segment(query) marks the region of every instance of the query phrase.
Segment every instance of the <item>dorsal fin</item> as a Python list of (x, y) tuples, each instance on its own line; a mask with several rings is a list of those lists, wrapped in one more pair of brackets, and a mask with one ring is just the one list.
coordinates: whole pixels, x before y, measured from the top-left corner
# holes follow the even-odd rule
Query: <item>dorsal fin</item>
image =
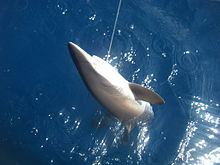
[(134, 95), (136, 100), (141, 100), (146, 101), (153, 104), (163, 104), (165, 103), (162, 97), (156, 93), (150, 90), (149, 89), (138, 84), (133, 83), (129, 83), (129, 86)]

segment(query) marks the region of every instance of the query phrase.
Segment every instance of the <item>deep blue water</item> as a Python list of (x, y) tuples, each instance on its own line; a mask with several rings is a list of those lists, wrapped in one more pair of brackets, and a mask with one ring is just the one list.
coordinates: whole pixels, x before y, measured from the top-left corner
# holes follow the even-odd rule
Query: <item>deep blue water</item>
[(153, 89), (165, 99), (166, 103), (161, 106), (153, 106), (155, 117), (150, 125), (134, 129), (131, 133), (131, 138), (128, 145), (123, 144), (121, 140), (124, 130), (123, 126), (115, 120), (111, 121), (108, 126), (96, 129), (92, 123), (101, 118), (105, 111), (101, 106), (90, 94), (83, 83), (72, 61), (67, 48), (67, 43), (71, 41), (77, 44), (91, 54), (104, 58), (108, 50), (119, 0), (59, 0), (54, 1), (50, 0), (1, 0), (0, 5), (0, 164), (7, 165), (72, 164), (76, 165), (87, 164), (139, 164), (143, 165), (180, 164), (215, 164), (220, 163), (220, 35), (220, 0), (160, 0), (156, 1), (146, 0), (133, 1), (129, 0), (122, 0), (120, 12), (111, 52), (111, 63), (127, 80), (144, 85)]

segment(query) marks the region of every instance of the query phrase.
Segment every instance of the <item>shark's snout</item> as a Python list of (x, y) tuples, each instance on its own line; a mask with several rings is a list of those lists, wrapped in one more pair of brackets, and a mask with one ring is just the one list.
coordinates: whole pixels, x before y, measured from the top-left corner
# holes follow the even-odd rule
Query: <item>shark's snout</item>
[[(71, 42), (68, 42), (68, 47), (70, 54), (72, 57), (76, 55), (77, 54), (79, 54), (80, 50), (79, 50), (78, 46)], [(77, 52), (78, 52), (79, 53), (77, 53)]]
[(92, 57), (86, 52), (77, 45), (71, 42), (68, 42), (68, 48), (73, 61), (75, 64), (78, 70), (81, 70), (82, 67), (85, 67), (85, 65), (90, 66), (91, 66), (90, 63), (92, 63)]

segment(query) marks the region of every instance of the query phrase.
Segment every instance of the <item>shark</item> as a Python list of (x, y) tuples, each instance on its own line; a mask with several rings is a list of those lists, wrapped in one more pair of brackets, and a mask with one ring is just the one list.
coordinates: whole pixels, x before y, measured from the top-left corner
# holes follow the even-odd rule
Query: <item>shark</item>
[(123, 138), (124, 142), (128, 142), (129, 140), (131, 130), (139, 124), (137, 123), (150, 123), (154, 117), (154, 113), (151, 104), (161, 105), (165, 103), (164, 99), (160, 95), (153, 91), (145, 87), (138, 84), (127, 81), (111, 64), (95, 55), (91, 56), (85, 51), (77, 45), (71, 42), (68, 43), (68, 48), (73, 61), (84, 83), (88, 89), (98, 102), (113, 116), (124, 124), (126, 132)]

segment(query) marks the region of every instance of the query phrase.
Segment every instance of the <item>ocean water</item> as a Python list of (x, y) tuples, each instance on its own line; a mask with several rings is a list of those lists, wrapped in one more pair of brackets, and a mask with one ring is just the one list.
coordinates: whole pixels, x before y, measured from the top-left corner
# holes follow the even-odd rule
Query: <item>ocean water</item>
[(127, 0), (122, 0), (120, 11), (111, 51), (110, 62), (129, 81), (141, 84), (154, 90), (164, 98), (166, 103), (160, 106), (153, 105), (155, 116), (151, 124), (132, 130), (130, 142), (126, 146), (121, 139), (125, 130), (123, 125), (116, 120), (112, 120), (108, 125), (98, 129), (94, 127), (93, 123), (99, 120), (106, 111), (90, 94), (83, 83), (72, 61), (67, 48), (67, 43), (71, 41), (77, 44), (89, 53), (105, 59), (109, 46), (119, 1), (115, 0), (37, 0), (1, 0), (0, 5), (0, 165), (42, 165), (52, 164), (57, 165), (72, 164), (77, 165), (90, 164), (94, 165), (109, 164), (155, 165), (180, 164), (220, 164), (220, 38), (220, 0), (141, 0), (137, 1)]

